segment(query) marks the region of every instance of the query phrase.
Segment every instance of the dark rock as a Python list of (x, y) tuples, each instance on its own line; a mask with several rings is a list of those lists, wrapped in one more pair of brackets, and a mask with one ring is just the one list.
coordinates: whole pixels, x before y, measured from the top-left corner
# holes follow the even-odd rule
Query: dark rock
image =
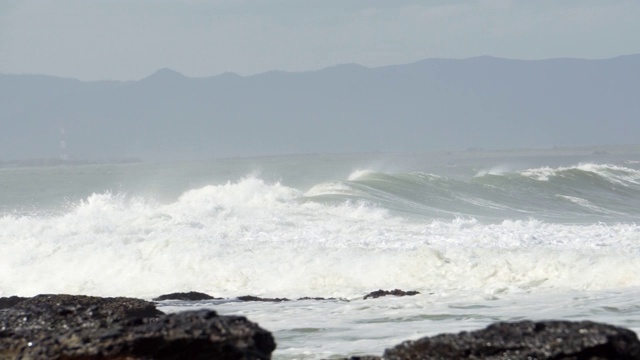
[(492, 359), (497, 360), (516, 359), (590, 359), (594, 360), (613, 359), (640, 359), (640, 343), (636, 334), (630, 330), (610, 325), (591, 322), (547, 321), (542, 322), (523, 321), (511, 323), (495, 323), (484, 329), (471, 332), (462, 332), (458, 334), (444, 334), (406, 342), (385, 351), (383, 358), (388, 360), (413, 359)]
[(380, 290), (374, 291), (366, 295), (365, 295), (364, 299), (373, 298), (377, 298), (379, 297), (391, 295), (396, 296), (411, 296), (415, 295), (420, 294), (419, 292), (415, 291), (405, 291), (397, 289), (389, 291), (387, 290)]
[(316, 301), (334, 301), (349, 302), (349, 300), (344, 298), (336, 298), (330, 297), (332, 298), (316, 297), (303, 297), (296, 300), (301, 301), (307, 301), (311, 300)]
[(297, 299), (298, 301), (307, 300), (337, 300), (336, 298), (332, 298), (314, 297), (302, 297)]
[(1, 297), (0, 300), (0, 310), (3, 309), (11, 307), (27, 299), (29, 299), (25, 297), (12, 296), (10, 297)]
[(29, 309), (34, 308), (49, 309), (57, 309), (67, 307), (77, 307), (84, 308), (95, 307), (99, 313), (108, 313), (112, 316), (123, 318), (129, 318), (133, 317), (140, 318), (145, 318), (154, 317), (164, 314), (156, 309), (155, 305), (151, 302), (139, 299), (122, 297), (108, 298), (79, 295), (62, 295), (38, 295), (34, 297), (26, 299), (13, 306), (16, 308), (22, 308)]
[(185, 292), (174, 293), (162, 295), (153, 299), (153, 301), (175, 300), (190, 301), (213, 300), (220, 300), (223, 298), (216, 298), (204, 293), (196, 292), (193, 291), (185, 293)]
[[(152, 317), (126, 316), (127, 312), (114, 306), (106, 299), (102, 302), (98, 300), (103, 298), (80, 297), (78, 302), (50, 302), (52, 296), (27, 303), (0, 311), (0, 359), (160, 359), (268, 359), (275, 348), (275, 343), (271, 334), (241, 316), (219, 316), (213, 311), (193, 311)], [(138, 299), (114, 298), (120, 303), (131, 304)], [(75, 297), (63, 296), (64, 300), (74, 300)], [(134, 314), (142, 313), (136, 310)]]
[(335, 298), (331, 298), (315, 297), (302, 297), (297, 299), (298, 301), (309, 300), (336, 300)]
[(289, 299), (285, 298), (262, 298), (254, 296), (246, 295), (248, 296), (241, 296), (237, 298), (238, 300), (243, 301), (252, 301), (271, 302), (277, 302), (290, 301)]
[(349, 360), (382, 360), (382, 358), (378, 356), (366, 355), (362, 356), (353, 356), (348, 359)]

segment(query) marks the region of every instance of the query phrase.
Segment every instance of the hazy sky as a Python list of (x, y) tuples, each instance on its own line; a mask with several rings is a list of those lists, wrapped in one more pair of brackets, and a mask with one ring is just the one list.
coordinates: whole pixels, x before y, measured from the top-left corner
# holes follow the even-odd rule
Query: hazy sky
[(158, 69), (168, 67), (190, 76), (210, 76), (229, 71), (247, 75), (272, 70), (296, 71), (317, 69), (341, 63), (356, 63), (368, 66), (405, 63), (433, 57), (462, 58), (484, 55), (521, 59), (535, 59), (559, 57), (604, 58), (640, 52), (640, 0), (454, 0), (446, 1), (390, 0), (42, 0), (0, 0), (0, 73), (48, 74), (89, 80), (104, 79), (123, 80), (144, 78)]

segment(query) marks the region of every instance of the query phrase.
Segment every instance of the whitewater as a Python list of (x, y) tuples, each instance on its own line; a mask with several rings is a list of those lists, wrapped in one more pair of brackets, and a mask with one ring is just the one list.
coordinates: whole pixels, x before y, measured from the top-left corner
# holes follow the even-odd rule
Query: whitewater
[[(283, 156), (174, 163), (106, 164), (0, 168), (0, 296), (58, 293), (151, 298), (171, 292), (198, 291), (226, 299), (201, 302), (161, 302), (158, 307), (167, 312), (209, 307), (223, 314), (242, 314), (274, 333), (278, 347), (273, 357), (284, 359), (315, 359), (379, 353), (401, 341), (439, 333), (475, 329), (499, 320), (540, 319), (590, 319), (640, 330), (640, 224), (640, 147), (607, 148), (454, 152), (423, 154), (362, 154)], [(363, 296), (375, 289), (419, 290), (420, 295), (363, 300)], [(295, 301), (277, 303), (237, 302), (235, 296), (286, 297)], [(294, 300), (303, 297), (324, 297), (328, 300)]]

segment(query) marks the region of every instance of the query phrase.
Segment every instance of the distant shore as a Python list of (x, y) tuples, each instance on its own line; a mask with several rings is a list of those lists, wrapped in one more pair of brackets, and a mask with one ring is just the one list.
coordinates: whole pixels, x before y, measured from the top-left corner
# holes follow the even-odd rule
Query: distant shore
[(480, 148), (472, 147), (447, 151), (401, 152), (362, 152), (344, 153), (340, 152), (332, 153), (297, 153), (287, 154), (275, 153), (263, 155), (253, 155), (210, 158), (164, 159), (146, 159), (135, 157), (99, 159), (72, 159), (50, 158), (37, 158), (0, 160), (0, 168), (33, 167), (66, 166), (101, 164), (125, 164), (151, 162), (212, 161), (222, 161), (267, 158), (283, 158), (313, 156), (332, 156), (336, 157), (349, 156), (356, 154), (365, 157), (376, 157), (395, 156), (405, 154), (431, 154), (435, 156), (460, 157), (465, 158), (481, 156), (497, 157), (510, 156), (532, 156), (551, 155), (574, 156), (604, 156), (618, 154), (636, 154), (640, 152), (640, 143), (632, 144), (604, 145), (574, 146), (558, 146), (543, 148)]
[(32, 167), (37, 167), (60, 166), (67, 165), (71, 166), (97, 164), (119, 164), (140, 163), (144, 161), (139, 158), (110, 159), (98, 160), (66, 160), (55, 158), (42, 158), (40, 159), (5, 160), (7, 161), (0, 160), (0, 168)]

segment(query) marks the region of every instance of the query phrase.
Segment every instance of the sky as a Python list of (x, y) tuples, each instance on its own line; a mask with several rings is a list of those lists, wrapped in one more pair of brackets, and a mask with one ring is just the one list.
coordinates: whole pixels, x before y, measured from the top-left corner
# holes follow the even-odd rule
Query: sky
[(0, 74), (43, 74), (89, 80), (139, 80), (162, 68), (170, 68), (190, 77), (214, 76), (226, 72), (249, 75), (275, 70), (288, 71), (317, 70), (338, 64), (355, 63), (370, 67), (413, 62), (428, 58), (464, 58), (485, 55), (515, 59), (540, 59), (564, 57), (596, 59), (640, 53), (640, 0), (454, 0), (445, 1), (391, 0), (78, 0), (0, 0)]

